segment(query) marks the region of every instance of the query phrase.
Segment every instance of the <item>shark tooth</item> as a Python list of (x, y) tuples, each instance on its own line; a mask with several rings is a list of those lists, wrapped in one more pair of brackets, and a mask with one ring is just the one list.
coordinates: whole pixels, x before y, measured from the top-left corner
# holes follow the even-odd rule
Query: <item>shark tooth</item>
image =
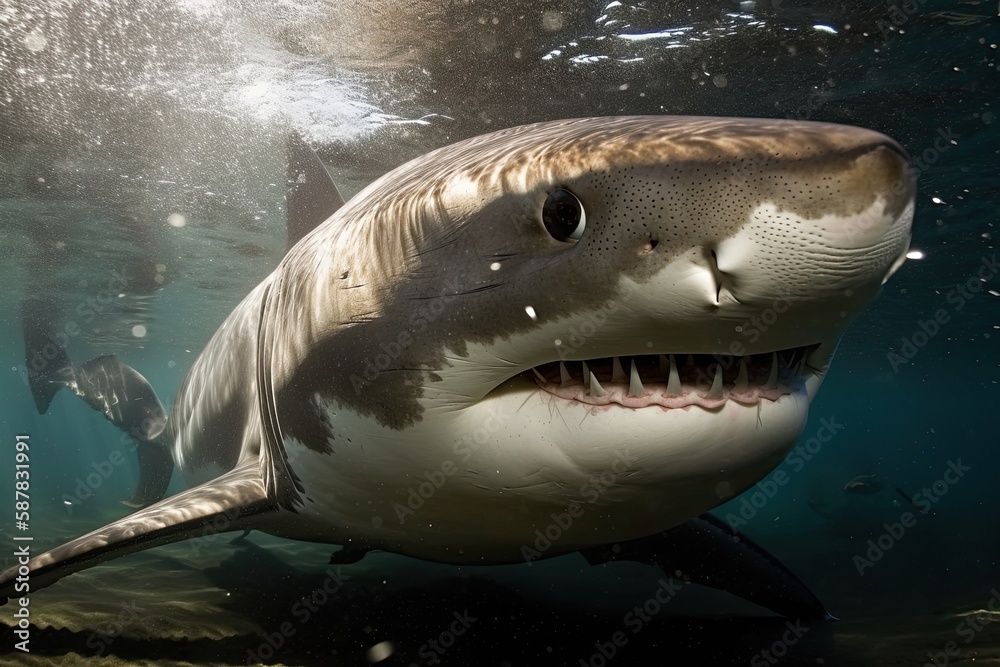
[(738, 375), (734, 387), (734, 391), (742, 393), (747, 391), (748, 387), (748, 372), (745, 360), (742, 356), (740, 360)]
[(659, 372), (662, 377), (666, 377), (669, 372), (670, 362), (666, 355), (661, 354), (659, 357)]
[(769, 389), (777, 389), (778, 363), (777, 352), (772, 352), (771, 369), (767, 380), (764, 385), (764, 388)]
[(593, 373), (591, 372), (589, 373), (590, 383), (590, 395), (599, 397), (607, 395), (607, 393), (600, 384)]
[(704, 398), (713, 399), (723, 398), (723, 375), (721, 365), (714, 363), (715, 373), (711, 387), (707, 393), (703, 395)]
[(531, 369), (539, 383), (543, 385), (548, 384), (548, 382), (545, 378), (535, 367)]
[(560, 388), (566, 388), (573, 381), (566, 367), (564, 362), (560, 361), (559, 363), (560, 379)]
[(641, 397), (645, 394), (645, 390), (641, 382), (634, 359), (631, 362), (629, 387), (628, 396), (635, 397)]
[(611, 383), (624, 383), (626, 376), (618, 356), (613, 357), (612, 374)]
[(669, 376), (666, 393), (674, 395), (680, 395), (682, 391), (677, 364), (674, 355), (670, 355), (669, 360), (670, 363)]

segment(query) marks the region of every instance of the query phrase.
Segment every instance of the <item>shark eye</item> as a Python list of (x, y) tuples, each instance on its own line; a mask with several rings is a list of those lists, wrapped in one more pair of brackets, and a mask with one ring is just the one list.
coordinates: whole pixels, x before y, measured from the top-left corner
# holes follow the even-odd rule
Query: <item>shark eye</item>
[(558, 188), (549, 194), (544, 203), (542, 213), (542, 217), (545, 228), (552, 237), (559, 241), (575, 241), (580, 239), (586, 227), (586, 214), (580, 201), (573, 193), (563, 188)]

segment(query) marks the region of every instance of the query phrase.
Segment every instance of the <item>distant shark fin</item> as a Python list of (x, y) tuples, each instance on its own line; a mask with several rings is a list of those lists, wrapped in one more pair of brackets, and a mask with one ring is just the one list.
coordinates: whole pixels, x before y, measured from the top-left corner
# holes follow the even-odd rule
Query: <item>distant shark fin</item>
[(90, 360), (75, 369), (74, 380), (70, 387), (77, 395), (119, 428), (137, 440), (148, 441), (159, 437), (167, 425), (167, 415), (155, 392), (147, 380), (133, 368), (118, 361), (114, 355), (105, 355)]
[(293, 132), (288, 138), (286, 145), (288, 186), (286, 196), (287, 217), (286, 221), (288, 249), (292, 247), (303, 237), (336, 212), (345, 202), (325, 167), (316, 154), (297, 133)]
[(58, 391), (73, 381), (73, 369), (63, 346), (52, 332), (54, 329), (49, 321), (51, 305), (35, 299), (29, 299), (22, 302), (22, 327), (25, 345), (25, 357), (29, 387), (39, 414), (45, 414)]
[(789, 618), (836, 620), (820, 601), (795, 574), (763, 548), (711, 514), (706, 514), (667, 531), (643, 538), (586, 549), (581, 552), (592, 565), (618, 560), (633, 561), (648, 564), (670, 573), (678, 571), (684, 575), (684, 580), (725, 591)]
[(168, 487), (174, 465), (170, 451), (160, 438), (168, 426), (167, 415), (153, 388), (141, 374), (112, 355), (95, 358), (75, 368), (74, 381), (69, 387), (91, 407), (100, 412), (112, 423), (130, 436), (135, 443), (139, 467), (139, 480), (131, 498), (122, 501), (125, 505), (136, 508), (146, 506), (162, 498)]
[(55, 330), (49, 320), (47, 304), (37, 301), (27, 301), (22, 304), (23, 326), (29, 384), (36, 406), (41, 414), (47, 411), (55, 394), (63, 387), (67, 387), (112, 423), (131, 437), (136, 444), (140, 478), (132, 497), (122, 502), (131, 507), (143, 507), (162, 498), (168, 486), (173, 470), (173, 461), (169, 449), (163, 444), (161, 436), (168, 427), (167, 414), (151, 385), (141, 374), (112, 355), (97, 357), (79, 366), (74, 366), (56, 336), (50, 332)]
[[(243, 529), (254, 525), (256, 516), (273, 510), (275, 506), (267, 495), (260, 478), (258, 461), (250, 459), (215, 480), (172, 496), (34, 558), (28, 564), (32, 592), (45, 587), (68, 575), (118, 557), (165, 544), (207, 535)], [(16, 595), (15, 586), (20, 569), (15, 566), (0, 573), (0, 604)]]

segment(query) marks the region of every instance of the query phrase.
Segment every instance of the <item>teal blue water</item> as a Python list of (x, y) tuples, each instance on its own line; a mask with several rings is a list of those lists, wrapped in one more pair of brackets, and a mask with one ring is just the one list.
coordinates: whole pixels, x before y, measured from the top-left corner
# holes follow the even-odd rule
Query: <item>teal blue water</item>
[[(194, 550), (176, 545), (111, 563), (32, 596), (32, 654), (18, 654), (7, 630), (0, 659), (15, 664), (138, 664), (346, 664), (551, 665), (769, 664), (939, 665), (1000, 660), (1000, 640), (991, 611), (1000, 608), (1000, 484), (996, 410), (1000, 401), (1000, 281), (995, 238), (1000, 217), (1000, 12), (997, 2), (820, 3), (783, 1), (696, 3), (664, 2), (171, 2), (137, 6), (116, 2), (85, 7), (38, 0), (0, 9), (0, 410), (0, 497), (12, 499), (0, 523), (0, 544), (13, 544), (15, 437), (30, 435), (32, 533), (40, 551), (121, 516), (138, 474), (133, 453), (118, 431), (66, 391), (40, 416), (26, 387), (20, 303), (28, 297), (47, 302), (75, 361), (111, 352), (145, 374), (167, 405), (208, 337), (245, 294), (273, 269), (284, 252), (284, 136), (296, 129), (315, 147), (348, 196), (397, 164), (452, 141), (524, 122), (580, 116), (649, 113), (801, 118), (865, 126), (893, 136), (910, 152), (920, 179), (912, 247), (923, 255), (904, 266), (847, 331), (798, 446), (773, 474), (714, 513), (756, 540), (793, 569), (842, 621), (800, 630), (722, 594), (689, 590), (635, 628), (627, 614), (655, 594), (661, 574), (638, 566), (595, 570), (571, 559), (491, 570), (434, 566), (382, 555), (357, 566), (337, 597), (281, 626), (299, 600), (325, 584), (329, 549), (253, 535), (243, 544), (221, 539)], [(16, 623), (3, 607), (0, 616), (12, 630)]]

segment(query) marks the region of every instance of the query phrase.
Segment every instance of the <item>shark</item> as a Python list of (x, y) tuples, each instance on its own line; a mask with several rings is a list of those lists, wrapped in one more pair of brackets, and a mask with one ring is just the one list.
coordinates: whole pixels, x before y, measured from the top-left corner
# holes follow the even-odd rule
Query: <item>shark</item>
[[(634, 115), (549, 121), (497, 131), (437, 149), (383, 175), (345, 203), (315, 154), (289, 149), (289, 250), (277, 268), (233, 310), (190, 368), (168, 415), (144, 376), (109, 355), (75, 367), (63, 352), (30, 379), (37, 407), (44, 413), (58, 390), (69, 388), (133, 437), (139, 446), (140, 481), (128, 503), (136, 512), (0, 573), (0, 599), (18, 596), (18, 576), (35, 591), (76, 572), (134, 552), (214, 532), (259, 530), (280, 537), (342, 546), (330, 562), (352, 563), (375, 550), (437, 562), (470, 565), (522, 563), (579, 552), (592, 564), (635, 559), (732, 592), (781, 614), (822, 618), (830, 615), (805, 584), (764, 549), (706, 513), (755, 484), (782, 461), (801, 433), (843, 331), (906, 259), (914, 210), (915, 185), (906, 153), (893, 139), (871, 130), (814, 121)], [(24, 317), (28, 357), (52, 341), (37, 318)], [(174, 469), (181, 472), (188, 489), (163, 498)]]

